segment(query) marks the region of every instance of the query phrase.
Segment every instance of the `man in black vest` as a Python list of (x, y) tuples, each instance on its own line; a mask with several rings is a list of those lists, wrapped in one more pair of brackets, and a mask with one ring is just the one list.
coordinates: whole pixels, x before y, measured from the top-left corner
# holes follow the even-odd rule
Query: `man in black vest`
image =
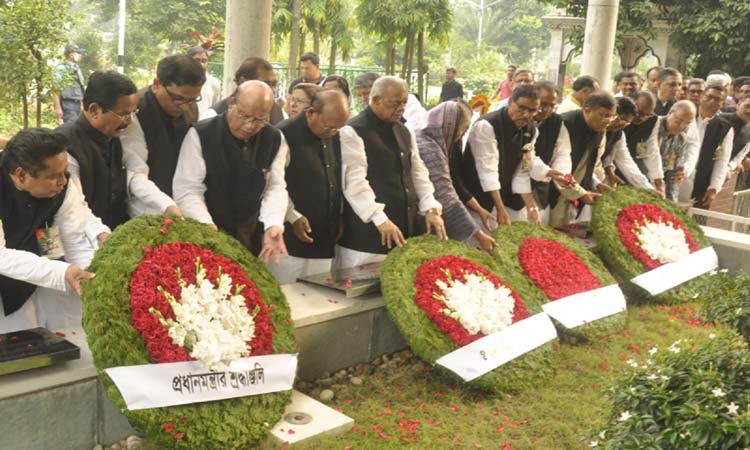
[(594, 169), (601, 161), (601, 156), (604, 150), (602, 144), (607, 128), (615, 117), (616, 113), (615, 99), (609, 93), (602, 91), (594, 91), (587, 98), (582, 109), (574, 110), (562, 114), (563, 122), (569, 134), (571, 143), (571, 159), (572, 175), (576, 182), (575, 186), (552, 192), (551, 199), (552, 208), (550, 224), (555, 227), (561, 227), (573, 222), (588, 222), (590, 218), (590, 206), (600, 194), (594, 191), (603, 191), (611, 188), (595, 176)]
[(530, 177), (540, 181), (549, 181), (548, 177), (555, 177), (556, 181), (566, 183), (563, 173), (552, 170), (535, 155), (534, 144), (537, 138), (538, 132), (532, 120), (539, 110), (539, 90), (534, 85), (525, 85), (515, 88), (507, 106), (481, 117), (470, 130), (463, 163), (464, 182), (483, 208), (493, 210), (499, 224), (508, 224), (513, 220), (527, 220), (534, 223), (541, 223), (540, 211), (532, 193)]
[(280, 123), (279, 128), (286, 138), (289, 149), (290, 161), (284, 172), (291, 204), (287, 212), (284, 236), (289, 255), (282, 258), (279, 264), (269, 264), (269, 268), (276, 276), (280, 284), (290, 283), (301, 277), (322, 273), (330, 270), (335, 244), (341, 232), (344, 194), (343, 187), (353, 185), (357, 180), (342, 181), (341, 146), (338, 131), (345, 127), (349, 116), (348, 98), (339, 91), (329, 90), (314, 93), (310, 106), (305, 112)]
[[(277, 264), (280, 256), (287, 254), (283, 238), (284, 222), (288, 201), (283, 169), (288, 158), (288, 148), (283, 135), (278, 129), (267, 124), (274, 99), (273, 92), (265, 83), (255, 80), (243, 83), (235, 93), (227, 112), (195, 124), (184, 139), (173, 182), (174, 198), (185, 216), (209, 224), (235, 237), (254, 253), (266, 260), (275, 255)], [(265, 232), (260, 231), (261, 222)]]
[[(379, 213), (373, 209), (373, 214), (360, 214), (360, 205), (353, 205), (348, 196), (344, 209), (344, 232), (336, 248), (334, 268), (346, 268), (382, 261), (391, 247), (402, 245), (405, 238), (421, 234), (434, 230), (441, 239), (447, 239), (444, 225), (441, 217), (442, 207), (434, 198), (434, 188), (429, 178), (429, 173), (419, 155), (414, 135), (401, 122), (408, 98), (408, 88), (404, 81), (391, 76), (377, 78), (372, 87), (369, 107), (350, 121), (350, 126), (341, 130), (342, 162), (349, 170), (357, 170), (366, 175), (375, 197), (367, 200), (371, 205), (375, 202), (385, 206)], [(425, 223), (418, 219), (418, 213), (425, 215)], [(371, 218), (369, 222), (362, 221), (362, 216)]]
[(734, 131), (730, 122), (722, 118), (718, 113), (724, 104), (727, 94), (726, 88), (719, 84), (708, 84), (700, 102), (700, 106), (696, 120), (700, 142), (700, 147), (694, 171), (687, 176), (680, 187), (679, 199), (683, 202), (696, 201), (695, 206), (704, 209), (709, 209), (713, 200), (724, 184), (729, 169), (728, 165), (731, 157), (734, 137)]
[[(739, 173), (737, 180), (736, 191), (748, 188), (748, 172), (750, 172), (750, 160), (747, 156), (750, 149), (750, 125), (750, 95), (745, 95), (738, 98), (738, 102), (735, 113), (721, 114), (723, 118), (731, 123), (734, 131), (734, 139), (731, 159), (729, 163), (729, 170)], [(750, 84), (743, 84), (741, 87), (750, 86)]]
[(67, 141), (64, 136), (44, 129), (27, 129), (18, 133), (0, 154), (0, 298), (3, 312), (0, 316), (0, 333), (42, 326), (53, 328), (80, 325), (81, 310), (79, 301), (72, 291), (80, 292), (80, 280), (91, 278), (95, 275), (62, 260), (63, 256), (87, 254), (90, 258), (81, 262), (85, 267), (93, 254), (93, 248), (80, 248), (82, 230), (91, 231), (93, 240), (105, 240), (110, 230), (92, 215), (76, 185), (67, 185)]
[[(542, 81), (537, 84), (540, 95), (540, 107), (534, 118), (538, 131), (538, 135), (535, 145), (535, 152), (544, 164), (563, 174), (571, 173), (570, 150), (570, 138), (560, 115), (555, 113), (555, 109), (560, 100), (560, 95), (556, 85), (548, 81)], [(535, 199), (540, 210), (541, 222), (545, 225), (549, 223), (549, 199), (551, 187), (551, 183), (532, 179), (531, 183)]]
[(127, 77), (114, 71), (101, 72), (97, 71), (90, 78), (84, 97), (84, 111), (75, 121), (66, 123), (56, 130), (67, 137), (70, 143), (69, 154), (69, 170), (73, 181), (79, 184), (92, 211), (108, 226), (113, 229), (128, 220), (129, 214), (136, 215), (146, 212), (138, 210), (136, 205), (147, 205), (152, 212), (181, 215), (173, 200), (158, 189), (144, 174), (128, 172), (123, 164), (123, 150), (119, 137), (128, 127), (137, 111), (137, 88)]
[[(138, 111), (131, 124), (123, 134), (122, 139), (125, 167), (132, 172), (145, 174), (165, 194), (172, 197), (172, 182), (182, 142), (189, 128), (198, 118), (197, 102), (200, 98), (200, 92), (206, 78), (200, 63), (187, 55), (174, 55), (162, 59), (157, 65), (157, 75), (150, 86), (139, 91)], [(146, 205), (139, 206), (145, 212), (158, 214), (162, 211), (151, 211)]]

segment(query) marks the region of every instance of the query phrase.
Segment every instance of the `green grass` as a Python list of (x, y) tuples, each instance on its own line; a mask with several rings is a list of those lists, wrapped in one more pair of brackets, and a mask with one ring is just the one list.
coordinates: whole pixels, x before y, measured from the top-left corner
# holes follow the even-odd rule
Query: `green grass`
[[(418, 360), (414, 360), (397, 367), (382, 368), (362, 377), (365, 382), (360, 386), (349, 385), (337, 391), (330, 405), (355, 419), (355, 427), (330, 437), (315, 438), (292, 446), (294, 450), (316, 449), (384, 449), (397, 448), (420, 449), (472, 448), (495, 449), (528, 449), (561, 450), (589, 448), (589, 444), (604, 426), (611, 412), (611, 402), (606, 391), (618, 375), (631, 369), (625, 361), (632, 359), (642, 364), (649, 356), (648, 350), (654, 346), (664, 349), (677, 339), (688, 338), (696, 345), (706, 340), (715, 329), (695, 319), (697, 304), (677, 306), (635, 306), (629, 308), (627, 328), (620, 333), (593, 343), (577, 346), (560, 345), (554, 352), (553, 374), (535, 390), (528, 390), (512, 396), (495, 396), (469, 388), (452, 380)], [(290, 448), (269, 437), (258, 446), (263, 450)], [(305, 392), (316, 398), (321, 388), (317, 387)]]

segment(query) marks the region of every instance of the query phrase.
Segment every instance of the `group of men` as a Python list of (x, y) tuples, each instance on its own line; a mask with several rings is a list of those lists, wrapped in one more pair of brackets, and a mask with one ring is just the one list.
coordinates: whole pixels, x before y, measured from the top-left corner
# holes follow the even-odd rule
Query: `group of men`
[(204, 63), (189, 55), (174, 55), (160, 60), (153, 83), (140, 90), (125, 76), (114, 71), (98, 71), (91, 74), (81, 100), (82, 113), (55, 130), (29, 129), (17, 133), (0, 154), (0, 293), (4, 315), (0, 316), (0, 333), (40, 325), (56, 328), (74, 325), (80, 322), (81, 309), (76, 296), (82, 279), (95, 276), (85, 270), (98, 246), (106, 241), (112, 229), (140, 214), (163, 214), (200, 221), (237, 238), (250, 251), (267, 261), (281, 282), (330, 269), (334, 255), (338, 268), (382, 260), (389, 249), (428, 229), (446, 238), (440, 206), (411, 134), (401, 121), (408, 95), (406, 82), (393, 77), (381, 77), (359, 91), (370, 106), (349, 122), (350, 108), (346, 95), (335, 89), (318, 89), (308, 107), (303, 113), (271, 126), (271, 115), (277, 105), (267, 61), (254, 61), (254, 73), (239, 81), (236, 90), (204, 120), (198, 120), (197, 107), (206, 78)]
[[(82, 279), (95, 276), (85, 270), (98, 246), (107, 241), (110, 231), (135, 216), (154, 213), (194, 219), (234, 236), (251, 252), (265, 260), (281, 284), (334, 268), (348, 268), (383, 260), (390, 249), (425, 231), (448, 239), (431, 173), (422, 160), (413, 129), (420, 116), (403, 116), (411, 99), (406, 82), (395, 77), (362, 76), (355, 81), (355, 91), (366, 108), (350, 120), (350, 100), (338, 89), (316, 88), (302, 113), (282, 120), (274, 90), (278, 84), (272, 65), (260, 58), (248, 58), (235, 73), (236, 88), (230, 96), (213, 104), (199, 119), (198, 105), (206, 91), (206, 65), (199, 52), (162, 58), (151, 85), (139, 90), (126, 76), (113, 71), (93, 72), (80, 100), (82, 114), (53, 131), (35, 128), (17, 133), (0, 154), (0, 295), (4, 314), (0, 319), (0, 332), (41, 325), (56, 328), (77, 324), (81, 315), (76, 295)], [(670, 97), (675, 79), (682, 83), (680, 72), (664, 68), (656, 77), (657, 95), (630, 87), (620, 76), (621, 97), (600, 90), (596, 79), (580, 76), (564, 104), (555, 84), (535, 81), (532, 71), (514, 71), (506, 105), (478, 119), (468, 131), (466, 149), (449, 156), (451, 184), (486, 214), (476, 220), (487, 228), (489, 211), (499, 224), (522, 220), (559, 226), (587, 219), (587, 209), (602, 192), (626, 181), (676, 199), (690, 182), (690, 197), (708, 206), (730, 168), (746, 165), (743, 128), (750, 118), (750, 96), (740, 98), (735, 113), (717, 115), (726, 98), (726, 87), (708, 83), (698, 105)], [(304, 54), (302, 63), (311, 65), (296, 82), (322, 84), (317, 60)], [(652, 112), (659, 107), (666, 115), (659, 117)]]

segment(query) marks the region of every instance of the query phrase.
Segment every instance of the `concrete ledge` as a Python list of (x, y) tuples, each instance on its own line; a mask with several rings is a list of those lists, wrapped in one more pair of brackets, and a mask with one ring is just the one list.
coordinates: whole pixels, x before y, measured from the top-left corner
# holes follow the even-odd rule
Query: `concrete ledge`
[(719, 263), (720, 267), (729, 269), (733, 274), (740, 270), (750, 275), (750, 235), (717, 228), (703, 226), (702, 229), (711, 242), (719, 258)]

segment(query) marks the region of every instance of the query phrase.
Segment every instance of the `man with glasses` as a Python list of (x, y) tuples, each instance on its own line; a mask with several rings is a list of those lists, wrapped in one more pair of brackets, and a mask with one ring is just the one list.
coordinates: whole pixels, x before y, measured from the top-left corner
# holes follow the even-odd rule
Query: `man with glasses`
[(536, 223), (542, 223), (539, 207), (532, 193), (529, 177), (541, 181), (549, 181), (549, 177), (554, 177), (558, 182), (566, 183), (563, 173), (552, 170), (535, 155), (534, 146), (538, 133), (532, 119), (539, 113), (540, 107), (539, 89), (530, 85), (523, 85), (514, 90), (507, 107), (483, 116), (474, 123), (469, 133), (467, 146), (462, 164), (463, 178), (466, 186), (483, 208), (492, 211), (499, 225), (509, 224), (513, 220), (526, 220)]
[[(408, 99), (408, 85), (401, 79), (391, 76), (377, 78), (371, 89), (369, 106), (349, 122), (350, 126), (341, 129), (342, 164), (349, 170), (355, 170), (364, 175), (375, 195), (367, 200), (369, 211), (363, 213), (362, 205), (348, 196), (343, 215), (344, 231), (335, 251), (334, 267), (338, 269), (383, 261), (391, 247), (402, 245), (410, 237), (433, 231), (442, 239), (447, 239), (442, 216), (442, 207), (434, 196), (434, 189), (427, 169), (420, 157), (414, 134), (400, 122)], [(424, 215), (423, 221), (418, 215)], [(376, 208), (372, 202), (379, 204)]]
[(282, 258), (279, 264), (268, 264), (280, 284), (295, 282), (297, 278), (326, 272), (330, 270), (336, 242), (340, 236), (343, 224), (342, 211), (345, 196), (357, 215), (364, 222), (369, 222), (372, 216), (383, 211), (383, 204), (376, 204), (374, 194), (362, 170), (342, 165), (342, 151), (339, 130), (345, 128), (349, 115), (348, 99), (340, 91), (318, 91), (313, 95), (310, 107), (303, 113), (282, 122), (279, 127), (286, 137), (289, 147), (290, 161), (286, 171), (287, 190), (290, 198), (290, 206), (287, 212), (284, 239), (290, 255)]
[[(138, 112), (132, 123), (123, 134), (122, 141), (124, 155), (123, 160), (128, 170), (146, 175), (163, 192), (172, 197), (172, 180), (183, 140), (192, 123), (198, 119), (197, 103), (201, 97), (201, 89), (206, 79), (203, 68), (199, 62), (186, 55), (174, 55), (162, 59), (157, 66), (157, 75), (150, 86), (139, 91)], [(162, 212), (149, 209), (147, 205), (139, 205), (139, 210), (153, 214)]]
[(700, 102), (703, 95), (705, 91), (705, 81), (701, 78), (691, 78), (688, 83), (687, 92), (687, 99), (695, 104), (697, 110), (700, 106)]
[(0, 154), (0, 334), (43, 326), (54, 329), (81, 325), (81, 305), (76, 293), (80, 292), (80, 280), (93, 278), (94, 274), (81, 269), (88, 265), (93, 255), (93, 247), (79, 237), (85, 229), (93, 241), (106, 239), (110, 231), (89, 210), (76, 184), (68, 184), (68, 158), (66, 150), (68, 143), (64, 136), (46, 129), (37, 128), (19, 131)]
[(723, 107), (727, 94), (726, 88), (720, 84), (708, 84), (701, 100), (700, 106), (696, 121), (700, 146), (694, 172), (687, 172), (687, 177), (680, 187), (680, 201), (694, 201), (697, 208), (709, 209), (717, 193), (721, 190), (728, 172), (734, 138), (734, 130), (731, 123), (719, 116), (719, 111)]
[(295, 117), (301, 114), (310, 106), (312, 99), (316, 92), (317, 92), (323, 89), (315, 84), (307, 83), (298, 83), (287, 98), (287, 112), (290, 118)]
[(86, 200), (94, 214), (112, 229), (127, 221), (129, 217), (152, 211), (180, 215), (179, 211), (172, 200), (157, 187), (145, 174), (129, 171), (123, 164), (123, 148), (120, 137), (132, 122), (137, 112), (138, 97), (136, 88), (130, 79), (114, 71), (98, 71), (91, 75), (83, 98), (84, 112), (75, 121), (64, 124), (56, 130), (66, 136), (70, 142), (68, 170), (74, 183), (79, 183)]
[[(257, 57), (251, 57), (244, 60), (235, 72), (234, 79), (236, 86), (242, 85), (245, 81), (256, 80), (264, 82), (276, 93), (278, 89), (278, 81), (277, 76), (273, 67), (267, 60)], [(230, 96), (216, 103), (204, 113), (200, 115), (201, 120), (226, 112), (229, 108)], [(284, 118), (283, 110), (279, 104), (275, 101), (270, 116), (269, 123), (275, 125), (285, 119)]]
[(672, 105), (676, 103), (679, 91), (681, 90), (683, 78), (681, 73), (677, 70), (673, 68), (665, 68), (658, 73), (656, 84), (657, 90), (657, 100), (655, 109), (655, 113), (660, 116), (666, 115), (669, 111)]
[(572, 174), (575, 181), (573, 186), (552, 191), (550, 200), (552, 209), (549, 224), (554, 227), (561, 227), (573, 222), (590, 222), (590, 207), (602, 191), (612, 188), (603, 183), (603, 178), (595, 174), (595, 167), (601, 167), (601, 156), (604, 151), (604, 136), (607, 129), (616, 116), (616, 103), (613, 95), (600, 90), (589, 93), (582, 109), (573, 110), (562, 114), (563, 122), (570, 136)]
[(268, 124), (270, 112), (274, 101), (273, 92), (267, 84), (254, 80), (241, 84), (231, 98), (229, 110), (212, 118), (198, 122), (189, 131), (183, 143), (173, 181), (174, 197), (185, 216), (213, 226), (235, 237), (253, 253), (265, 260), (287, 254), (283, 238), (284, 220), (288, 203), (284, 170), (288, 157), (288, 148), (283, 135), (278, 129)]
[[(519, 69), (514, 71), (510, 88), (511, 94), (517, 87), (524, 86), (530, 86), (535, 84), (535, 78), (534, 74), (531, 70), (527, 69)], [(509, 95), (501, 100), (497, 105), (494, 110), (497, 111), (503, 108), (508, 106), (511, 96)]]

